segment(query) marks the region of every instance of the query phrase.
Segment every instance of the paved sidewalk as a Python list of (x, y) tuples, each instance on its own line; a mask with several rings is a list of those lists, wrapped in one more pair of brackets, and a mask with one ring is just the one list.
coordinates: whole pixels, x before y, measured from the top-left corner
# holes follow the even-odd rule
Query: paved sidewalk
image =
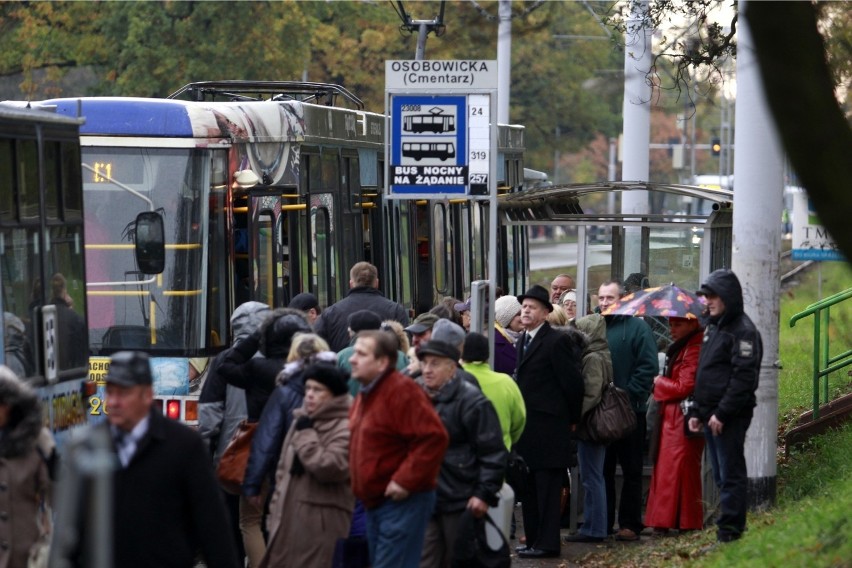
[[(582, 566), (590, 560), (590, 556), (625, 547), (634, 547), (643, 545), (651, 542), (650, 529), (642, 533), (640, 541), (632, 542), (625, 542), (617, 541), (611, 537), (600, 543), (563, 543), (561, 547), (561, 553), (559, 558), (540, 559), (536, 560), (519, 558), (514, 551), (515, 547), (520, 546), (519, 537), (523, 536), (523, 527), (521, 509), (518, 505), (515, 509), (515, 516), (517, 523), (516, 533), (517, 538), (509, 542), (512, 555), (512, 566), (519, 568), (532, 568), (547, 567), (572, 568)], [(569, 529), (562, 529), (561, 533), (563, 537), (570, 535)]]

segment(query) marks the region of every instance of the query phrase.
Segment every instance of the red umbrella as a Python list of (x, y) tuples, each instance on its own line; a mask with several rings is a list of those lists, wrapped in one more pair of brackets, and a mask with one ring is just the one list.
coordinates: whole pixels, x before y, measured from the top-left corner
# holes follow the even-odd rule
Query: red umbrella
[(657, 316), (696, 319), (701, 315), (705, 307), (704, 299), (691, 292), (682, 289), (672, 284), (664, 286), (637, 291), (622, 298), (602, 313), (606, 315)]

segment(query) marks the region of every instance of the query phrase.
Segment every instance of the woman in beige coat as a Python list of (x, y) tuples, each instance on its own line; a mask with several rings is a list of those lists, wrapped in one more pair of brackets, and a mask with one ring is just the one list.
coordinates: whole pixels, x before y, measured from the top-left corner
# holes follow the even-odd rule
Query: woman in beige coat
[(351, 402), (345, 378), (335, 365), (316, 363), (305, 368), (305, 396), (302, 408), (294, 411), (293, 422), (286, 436), (276, 474), (276, 483), (267, 520), (269, 538), (266, 553), (260, 566), (271, 568), (331, 567), (337, 539), (348, 537), (354, 504), (354, 497), (351, 491), (348, 460), (350, 434), (348, 424), (349, 407)]
[(54, 460), (54, 444), (50, 433), (43, 428), (41, 406), (34, 391), (18, 379), (8, 367), (0, 366), (0, 568), (26, 567), (31, 550), (45, 528), (39, 525), (39, 519), (46, 520), (42, 507), (50, 490), (50, 466)]

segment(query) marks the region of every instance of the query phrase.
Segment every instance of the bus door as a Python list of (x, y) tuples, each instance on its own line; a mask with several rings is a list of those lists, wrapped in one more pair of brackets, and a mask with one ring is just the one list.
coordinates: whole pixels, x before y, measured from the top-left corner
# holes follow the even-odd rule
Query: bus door
[(368, 248), (369, 240), (368, 234), (370, 218), (369, 214), (375, 192), (366, 195), (362, 191), (360, 175), (360, 161), (357, 152), (343, 148), (340, 159), (339, 195), (340, 229), (336, 235), (340, 252), (337, 273), (341, 276), (337, 279), (338, 287), (338, 298), (344, 297), (348, 292), (348, 270), (359, 261), (371, 261)]
[(404, 306), (412, 317), (417, 307), (415, 299), (418, 288), (415, 278), (415, 268), (418, 264), (418, 248), (416, 239), (410, 238), (414, 233), (414, 218), (418, 208), (414, 202), (406, 200), (387, 200), (383, 206), (384, 223), (376, 226), (384, 228), (383, 240), (377, 250), (384, 253), (382, 274), (384, 279), (380, 284), (388, 297)]
[(275, 188), (264, 188), (260, 190), (252, 190), (249, 198), (248, 221), (249, 299), (267, 304), (272, 307), (281, 306), (283, 302), (283, 268), (281, 244), (282, 240), (279, 235), (281, 211), (281, 198), (282, 190)]

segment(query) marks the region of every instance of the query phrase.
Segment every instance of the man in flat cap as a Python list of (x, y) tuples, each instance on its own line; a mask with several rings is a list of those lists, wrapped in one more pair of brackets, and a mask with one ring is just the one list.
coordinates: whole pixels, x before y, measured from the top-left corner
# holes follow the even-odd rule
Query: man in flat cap
[(517, 548), (519, 556), (525, 558), (559, 557), (560, 551), (560, 501), (563, 475), (570, 462), (571, 454), (570, 439), (572, 430), (580, 422), (584, 389), (584, 383), (581, 370), (582, 352), (565, 334), (551, 328), (545, 319), (552, 310), (551, 297), (544, 287), (536, 285), (517, 298), (521, 303), (521, 320), (526, 330), (519, 339), (518, 363), (515, 375), (527, 409), (527, 424), (515, 448), (524, 459), (529, 469), (526, 482), (526, 494), (519, 497), (522, 502), (526, 546)]
[(438, 567), (451, 565), (459, 521), (466, 509), (477, 519), (486, 514), (489, 506), (497, 505), (498, 493), (502, 485), (508, 453), (503, 440), (499, 419), (491, 402), (478, 389), (463, 378), (459, 366), (460, 353), (456, 346), (433, 338), (419, 347), (416, 353), (421, 362), (422, 375), (415, 381), (422, 387), (432, 403), (449, 435), (450, 450), (445, 454), (438, 477), (437, 500), (434, 512), (427, 527), (420, 567)]
[(168, 419), (152, 406), (153, 400), (152, 376), (148, 355), (143, 352), (122, 351), (112, 355), (106, 381), (106, 403), (109, 428), (119, 463), (114, 475), (113, 532), (114, 565), (131, 568), (175, 566), (190, 568), (195, 565), (195, 553), (200, 550), (208, 567), (232, 568), (237, 562), (233, 541), (222, 536), (231, 533), (225, 507), (213, 470), (211, 457), (199, 434), (189, 427)]
[(409, 363), (403, 373), (412, 377), (416, 377), (420, 375), (420, 370), (419, 361), (416, 355), (416, 351), (419, 346), (431, 340), (434, 326), (439, 320), (438, 316), (430, 312), (425, 312), (416, 317), (412, 324), (405, 328), (405, 331), (409, 333), (411, 338), (411, 347), (408, 354), (409, 358)]

